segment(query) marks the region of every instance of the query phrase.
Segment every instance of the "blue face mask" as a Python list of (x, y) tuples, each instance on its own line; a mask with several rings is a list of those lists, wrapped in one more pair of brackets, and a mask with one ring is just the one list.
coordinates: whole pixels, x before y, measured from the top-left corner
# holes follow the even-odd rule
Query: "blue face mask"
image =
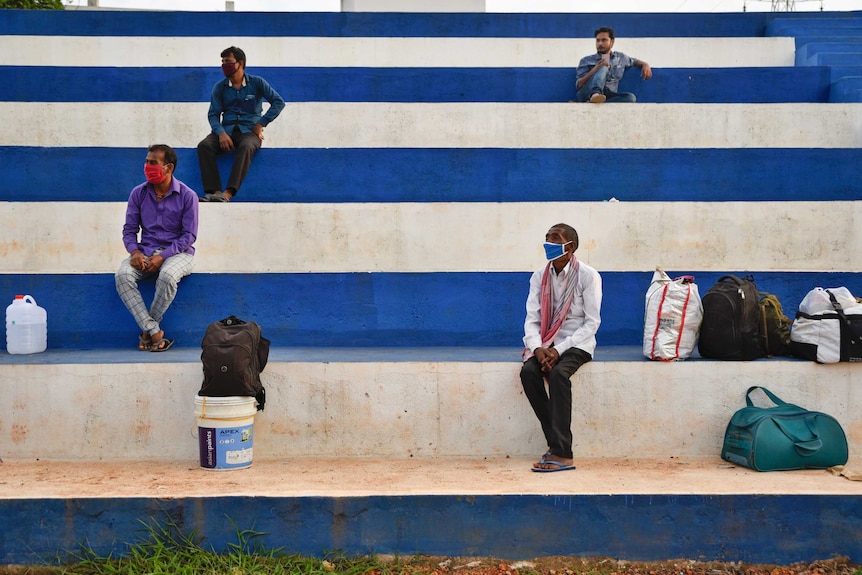
[(547, 243), (547, 242), (543, 244), (545, 249), (546, 257), (547, 261), (552, 261), (561, 257), (566, 254), (565, 246), (573, 242), (570, 241), (563, 244)]

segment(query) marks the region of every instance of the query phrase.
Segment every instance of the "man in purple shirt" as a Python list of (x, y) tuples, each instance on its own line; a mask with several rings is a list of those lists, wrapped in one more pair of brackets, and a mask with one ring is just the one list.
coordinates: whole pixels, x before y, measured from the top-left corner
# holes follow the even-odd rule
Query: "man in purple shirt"
[[(140, 351), (162, 352), (170, 348), (175, 341), (166, 337), (159, 324), (176, 295), (179, 281), (192, 272), (198, 226), (198, 196), (192, 189), (173, 176), (177, 163), (177, 155), (170, 146), (159, 144), (149, 147), (144, 167), (146, 182), (135, 187), (130, 193), (123, 230), (123, 242), (130, 256), (124, 260), (115, 275), (117, 292), (141, 330), (138, 345)], [(154, 299), (148, 310), (138, 287), (138, 281), (157, 275)]]
[[(236, 195), (250, 167), (253, 157), (262, 145), (264, 128), (277, 117), (285, 106), (285, 101), (263, 78), (245, 73), (246, 55), (240, 48), (232, 46), (221, 51), (222, 71), (226, 78), (216, 83), (212, 90), (208, 118), (212, 132), (198, 144), (198, 157), (205, 194), (199, 200), (209, 202), (228, 202)], [(233, 152), (235, 156), (227, 186), (223, 188), (216, 161), (217, 155)], [(262, 104), (265, 99), (270, 104), (267, 112), (263, 114)]]

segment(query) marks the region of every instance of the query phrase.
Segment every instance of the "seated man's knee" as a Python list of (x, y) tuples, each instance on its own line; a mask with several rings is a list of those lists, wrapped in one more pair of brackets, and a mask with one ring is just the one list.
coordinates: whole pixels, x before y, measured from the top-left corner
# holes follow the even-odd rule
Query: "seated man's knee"
[(549, 384), (553, 385), (556, 384), (570, 385), (571, 381), (570, 379), (573, 373), (570, 367), (562, 368), (559, 363), (552, 368), (548, 378)]
[(216, 138), (212, 138), (211, 135), (206, 137), (198, 143), (197, 148), (198, 152), (211, 153), (215, 153), (219, 150), (218, 139)]
[(236, 149), (238, 154), (254, 155), (260, 147), (259, 142), (249, 139), (243, 139), (237, 144)]
[(171, 272), (166, 270), (162, 270), (159, 274), (157, 279), (157, 283), (162, 287), (173, 289), (176, 289), (179, 282), (182, 278), (182, 276), (178, 276)]
[(531, 379), (542, 375), (541, 369), (537, 361), (529, 360), (522, 365), (520, 372), (520, 376), (522, 380), (526, 378)]
[(115, 273), (115, 282), (117, 283), (135, 281), (135, 276), (133, 268), (127, 263), (129, 262), (124, 262)]

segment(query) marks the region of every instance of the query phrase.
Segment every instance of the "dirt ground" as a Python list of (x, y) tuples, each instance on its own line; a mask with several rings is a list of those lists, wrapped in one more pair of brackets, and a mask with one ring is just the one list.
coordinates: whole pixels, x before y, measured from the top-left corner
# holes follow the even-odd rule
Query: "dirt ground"
[(511, 563), (490, 559), (436, 558), (427, 558), (429, 570), (433, 575), (511, 575), (534, 572), (549, 575), (722, 575), (862, 575), (862, 566), (852, 564), (845, 558), (837, 558), (811, 563), (803, 563), (786, 566), (760, 565), (726, 562), (699, 562), (683, 559), (649, 562), (632, 562), (606, 558), (558, 557), (542, 557), (531, 561)]
[[(537, 573), (544, 575), (862, 575), (862, 566), (852, 564), (845, 558), (838, 557), (811, 563), (800, 563), (786, 566), (758, 565), (729, 562), (700, 562), (683, 559), (649, 562), (634, 562), (605, 558), (584, 558), (555, 556), (539, 558), (530, 561), (508, 562), (491, 558), (429, 557), (416, 557), (411, 560), (413, 567), (409, 572), (433, 575), (530, 575)], [(6, 565), (0, 565), (0, 575), (58, 575), (62, 572), (58, 568)], [(387, 562), (387, 557), (378, 557), (383, 562)]]

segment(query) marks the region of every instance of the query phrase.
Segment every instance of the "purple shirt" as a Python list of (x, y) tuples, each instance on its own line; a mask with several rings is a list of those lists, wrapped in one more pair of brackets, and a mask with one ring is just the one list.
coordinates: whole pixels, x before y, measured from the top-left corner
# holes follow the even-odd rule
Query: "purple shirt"
[[(123, 229), (123, 240), (126, 250), (130, 253), (139, 248), (147, 258), (158, 250), (165, 259), (179, 253), (195, 254), (193, 245), (196, 239), (198, 228), (198, 197), (194, 191), (175, 177), (172, 177), (169, 193), (160, 203), (156, 199), (154, 187), (148, 183), (143, 183), (132, 190), (129, 197)], [(140, 232), (140, 242), (137, 235)]]

